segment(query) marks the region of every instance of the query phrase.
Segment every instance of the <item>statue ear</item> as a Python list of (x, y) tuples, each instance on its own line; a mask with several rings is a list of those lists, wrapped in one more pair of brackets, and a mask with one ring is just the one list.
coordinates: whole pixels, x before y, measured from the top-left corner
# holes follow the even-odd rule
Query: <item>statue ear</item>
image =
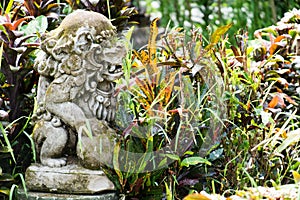
[(92, 65), (86, 65), (86, 68), (90, 69), (94, 69), (96, 65), (98, 67), (102, 66), (102, 62), (104, 58), (103, 55), (103, 50), (102, 46), (101, 46), (97, 44), (93, 44), (90, 51), (86, 53), (86, 60)]

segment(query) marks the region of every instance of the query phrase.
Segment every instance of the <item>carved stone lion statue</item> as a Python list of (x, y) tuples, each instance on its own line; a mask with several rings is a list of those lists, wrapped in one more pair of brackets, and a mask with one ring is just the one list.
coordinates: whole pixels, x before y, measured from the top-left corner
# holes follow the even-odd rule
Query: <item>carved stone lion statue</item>
[(114, 92), (114, 81), (122, 76), (122, 59), (125, 55), (125, 49), (121, 42), (117, 39), (116, 29), (104, 15), (88, 11), (78, 10), (67, 16), (58, 28), (48, 33), (42, 37), (41, 51), (36, 60), (35, 67), (40, 76), (37, 93), (37, 108), (33, 118), (35, 125), (33, 133), (37, 151), (41, 164), (52, 167), (59, 167), (67, 164), (69, 155), (74, 154), (85, 168), (96, 169), (100, 167), (102, 162), (109, 162), (113, 146), (112, 144), (117, 136), (114, 130), (108, 124), (114, 120), (116, 109), (116, 98)]

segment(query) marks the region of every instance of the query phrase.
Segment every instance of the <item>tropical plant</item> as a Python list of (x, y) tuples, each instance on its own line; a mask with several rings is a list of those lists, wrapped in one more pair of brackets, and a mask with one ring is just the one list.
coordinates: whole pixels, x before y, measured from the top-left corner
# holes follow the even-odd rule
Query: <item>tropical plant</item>
[(33, 144), (29, 136), (33, 127), (29, 124), (30, 114), (32, 113), (34, 102), (34, 89), (37, 82), (38, 76), (33, 70), (33, 64), (35, 57), (35, 51), (39, 45), (38, 36), (44, 33), (48, 27), (47, 18), (43, 16), (36, 17), (23, 15), (25, 7), (11, 0), (1, 12), (0, 21), (1, 66), (0, 75), (0, 110), (1, 114), (0, 119), (1, 123), (0, 140), (0, 172), (1, 192), (6, 194), (9, 193), (10, 186), (15, 187), (14, 184), (19, 183), (20, 178), (27, 167), (32, 161), (34, 152)]
[[(226, 134), (217, 150), (224, 152), (213, 162), (214, 175), (206, 178), (209, 183), (214, 182), (218, 192), (223, 192), (229, 189), (242, 189), (246, 187), (254, 187), (258, 185), (268, 186), (286, 184), (293, 182), (291, 170), (298, 170), (299, 138), (294, 136), (299, 132), (299, 88), (299, 75), (297, 65), (297, 56), (294, 47), (296, 43), (299, 11), (294, 10), (286, 14), (277, 25), (257, 30), (255, 34), (258, 39), (249, 41), (247, 33), (243, 32), (235, 37), (238, 46), (226, 47), (226, 39), (218, 45), (213, 54), (213, 59), (223, 71), (223, 78), (226, 85), (226, 93), (228, 105), (228, 124)], [(206, 189), (211, 192), (211, 188)]]
[[(164, 36), (162, 44), (158, 46), (156, 39), (158, 32), (155, 19), (151, 25), (151, 33), (148, 44), (145, 48), (138, 51), (130, 51), (124, 65), (125, 79), (119, 83), (119, 111), (116, 122), (121, 138), (114, 151), (113, 166), (105, 168), (106, 173), (113, 181), (121, 193), (129, 198), (137, 198), (160, 199), (164, 196), (168, 198), (181, 196), (189, 191), (183, 189), (191, 179), (186, 176), (195, 164), (198, 168), (194, 172), (204, 168), (209, 162), (203, 158), (203, 152), (207, 151), (220, 140), (219, 132), (222, 128), (222, 113), (225, 113), (222, 106), (222, 89), (223, 85), (218, 82), (222, 79), (217, 79), (216, 66), (205, 55), (208, 50), (202, 48), (202, 39), (198, 29), (192, 31), (190, 40), (184, 40), (187, 35), (183, 29), (173, 29)], [(212, 125), (209, 130), (208, 124)]]
[[(226, 89), (225, 96), (227, 100), (228, 118), (224, 123), (226, 124), (225, 134), (220, 145), (207, 152), (205, 163), (209, 161), (212, 165), (203, 165), (203, 162), (189, 166), (187, 171), (182, 165), (182, 160), (191, 157), (181, 157), (175, 154), (165, 154), (166, 159), (170, 158), (176, 161), (174, 165), (168, 165), (167, 172), (154, 171), (166, 179), (164, 190), (167, 199), (180, 198), (182, 194), (204, 189), (209, 192), (223, 192), (233, 189), (241, 189), (245, 187), (270, 186), (293, 183), (292, 174), (293, 170), (299, 171), (299, 144), (299, 112), (297, 108), (299, 104), (299, 78), (296, 52), (294, 47), (297, 40), (296, 32), (298, 19), (297, 11), (295, 10), (285, 15), (284, 19), (275, 26), (262, 29), (256, 32), (258, 39), (253, 41), (249, 41), (247, 32), (243, 31), (234, 37), (237, 46), (229, 45), (227, 37), (222, 36), (230, 28), (230, 24), (219, 28), (211, 35), (209, 43), (205, 48), (202, 42), (185, 43), (180, 29), (173, 29), (178, 32), (172, 36), (172, 32), (165, 35), (166, 46), (160, 50), (156, 49), (156, 55), (151, 56), (150, 42), (147, 50), (135, 53), (136, 64), (130, 65), (135, 71), (132, 75), (136, 80), (127, 80), (127, 89), (134, 89), (123, 101), (122, 105), (130, 105), (127, 109), (130, 117), (123, 116), (125, 120), (120, 124), (127, 124), (134, 121), (129, 127), (121, 129), (121, 133), (127, 136), (115, 152), (118, 156), (115, 160), (115, 169), (121, 169), (117, 162), (120, 158), (118, 153), (123, 148), (132, 146), (131, 151), (147, 152), (149, 146), (153, 148), (151, 141), (147, 140), (140, 142), (140, 135), (151, 132), (151, 128), (142, 129), (138, 128), (146, 122), (146, 126), (154, 126), (148, 120), (152, 116), (159, 117), (164, 107), (164, 102), (160, 102), (154, 81), (163, 85), (159, 91), (170, 100), (164, 88), (168, 88), (163, 82), (146, 74), (140, 78), (139, 73), (150, 71), (149, 64), (151, 58), (158, 61), (157, 66), (168, 66), (174, 69), (182, 69), (193, 80), (198, 80), (196, 75), (200, 75), (197, 84), (201, 83), (205, 76), (212, 77), (207, 73), (199, 73), (207, 57), (212, 57), (216, 67), (213, 72), (219, 71)], [(146, 184), (159, 185), (164, 183), (150, 177), (156, 173), (139, 174), (131, 173), (124, 174), (119, 170), (114, 181), (121, 181), (122, 192), (137, 195), (142, 195), (136, 190), (149, 189)], [(196, 155), (201, 147), (193, 146), (188, 153)], [(194, 85), (189, 91), (203, 91)], [(125, 75), (130, 78), (130, 71), (125, 67)], [(174, 110), (180, 111), (175, 104), (170, 103)], [(217, 136), (223, 135), (221, 129), (217, 129)], [(145, 156), (135, 162), (141, 164)], [(170, 74), (162, 79), (168, 82)], [(202, 37), (193, 32), (189, 35), (196, 35), (198, 39)], [(192, 96), (188, 96), (191, 102), (195, 102)], [(156, 73), (152, 70), (156, 75), (165, 70), (160, 70)], [(131, 175), (136, 177), (132, 182)], [(128, 61), (133, 57), (130, 53)], [(208, 128), (213, 124), (207, 123)], [(164, 129), (163, 133), (170, 134)], [(197, 51), (190, 51), (193, 47)], [(179, 49), (183, 46), (185, 51)], [(178, 126), (176, 130), (182, 131)], [(122, 111), (127, 110), (123, 106)], [(139, 137), (132, 137), (137, 134)], [(177, 52), (187, 52), (181, 54)]]

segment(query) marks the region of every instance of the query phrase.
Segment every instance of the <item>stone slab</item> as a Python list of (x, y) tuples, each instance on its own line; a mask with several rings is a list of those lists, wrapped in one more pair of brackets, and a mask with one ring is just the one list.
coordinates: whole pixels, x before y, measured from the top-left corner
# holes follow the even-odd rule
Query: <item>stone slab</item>
[(110, 193), (105, 193), (94, 195), (84, 195), (66, 194), (56, 194), (52, 193), (32, 192), (28, 192), (26, 197), (26, 193), (22, 190), (18, 190), (18, 200), (118, 200), (118, 196), (117, 194), (112, 192)]
[(58, 193), (69, 194), (94, 194), (99, 193), (105, 191), (111, 191), (115, 190), (114, 184), (107, 178), (103, 171), (99, 170), (92, 170), (86, 169), (80, 166), (75, 164), (64, 166), (65, 167), (53, 168), (49, 167), (38, 164), (34, 164), (29, 167), (26, 171), (25, 176), (26, 187), (31, 191), (46, 192)]

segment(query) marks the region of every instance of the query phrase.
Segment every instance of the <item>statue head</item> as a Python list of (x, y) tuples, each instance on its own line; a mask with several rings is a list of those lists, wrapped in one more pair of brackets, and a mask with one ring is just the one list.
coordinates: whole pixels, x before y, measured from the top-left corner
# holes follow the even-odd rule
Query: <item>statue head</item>
[(122, 74), (120, 66), (125, 53), (124, 47), (117, 39), (116, 29), (106, 17), (99, 13), (81, 10), (77, 10), (66, 17), (62, 22), (58, 28), (46, 34), (42, 38), (41, 48), (45, 53), (44, 57), (47, 56), (47, 58), (38, 59), (36, 65), (38, 72), (42, 75), (52, 77), (57, 77), (64, 74), (78, 75), (82, 70), (101, 71), (101, 77), (99, 81), (103, 80), (113, 81), (120, 77)]

